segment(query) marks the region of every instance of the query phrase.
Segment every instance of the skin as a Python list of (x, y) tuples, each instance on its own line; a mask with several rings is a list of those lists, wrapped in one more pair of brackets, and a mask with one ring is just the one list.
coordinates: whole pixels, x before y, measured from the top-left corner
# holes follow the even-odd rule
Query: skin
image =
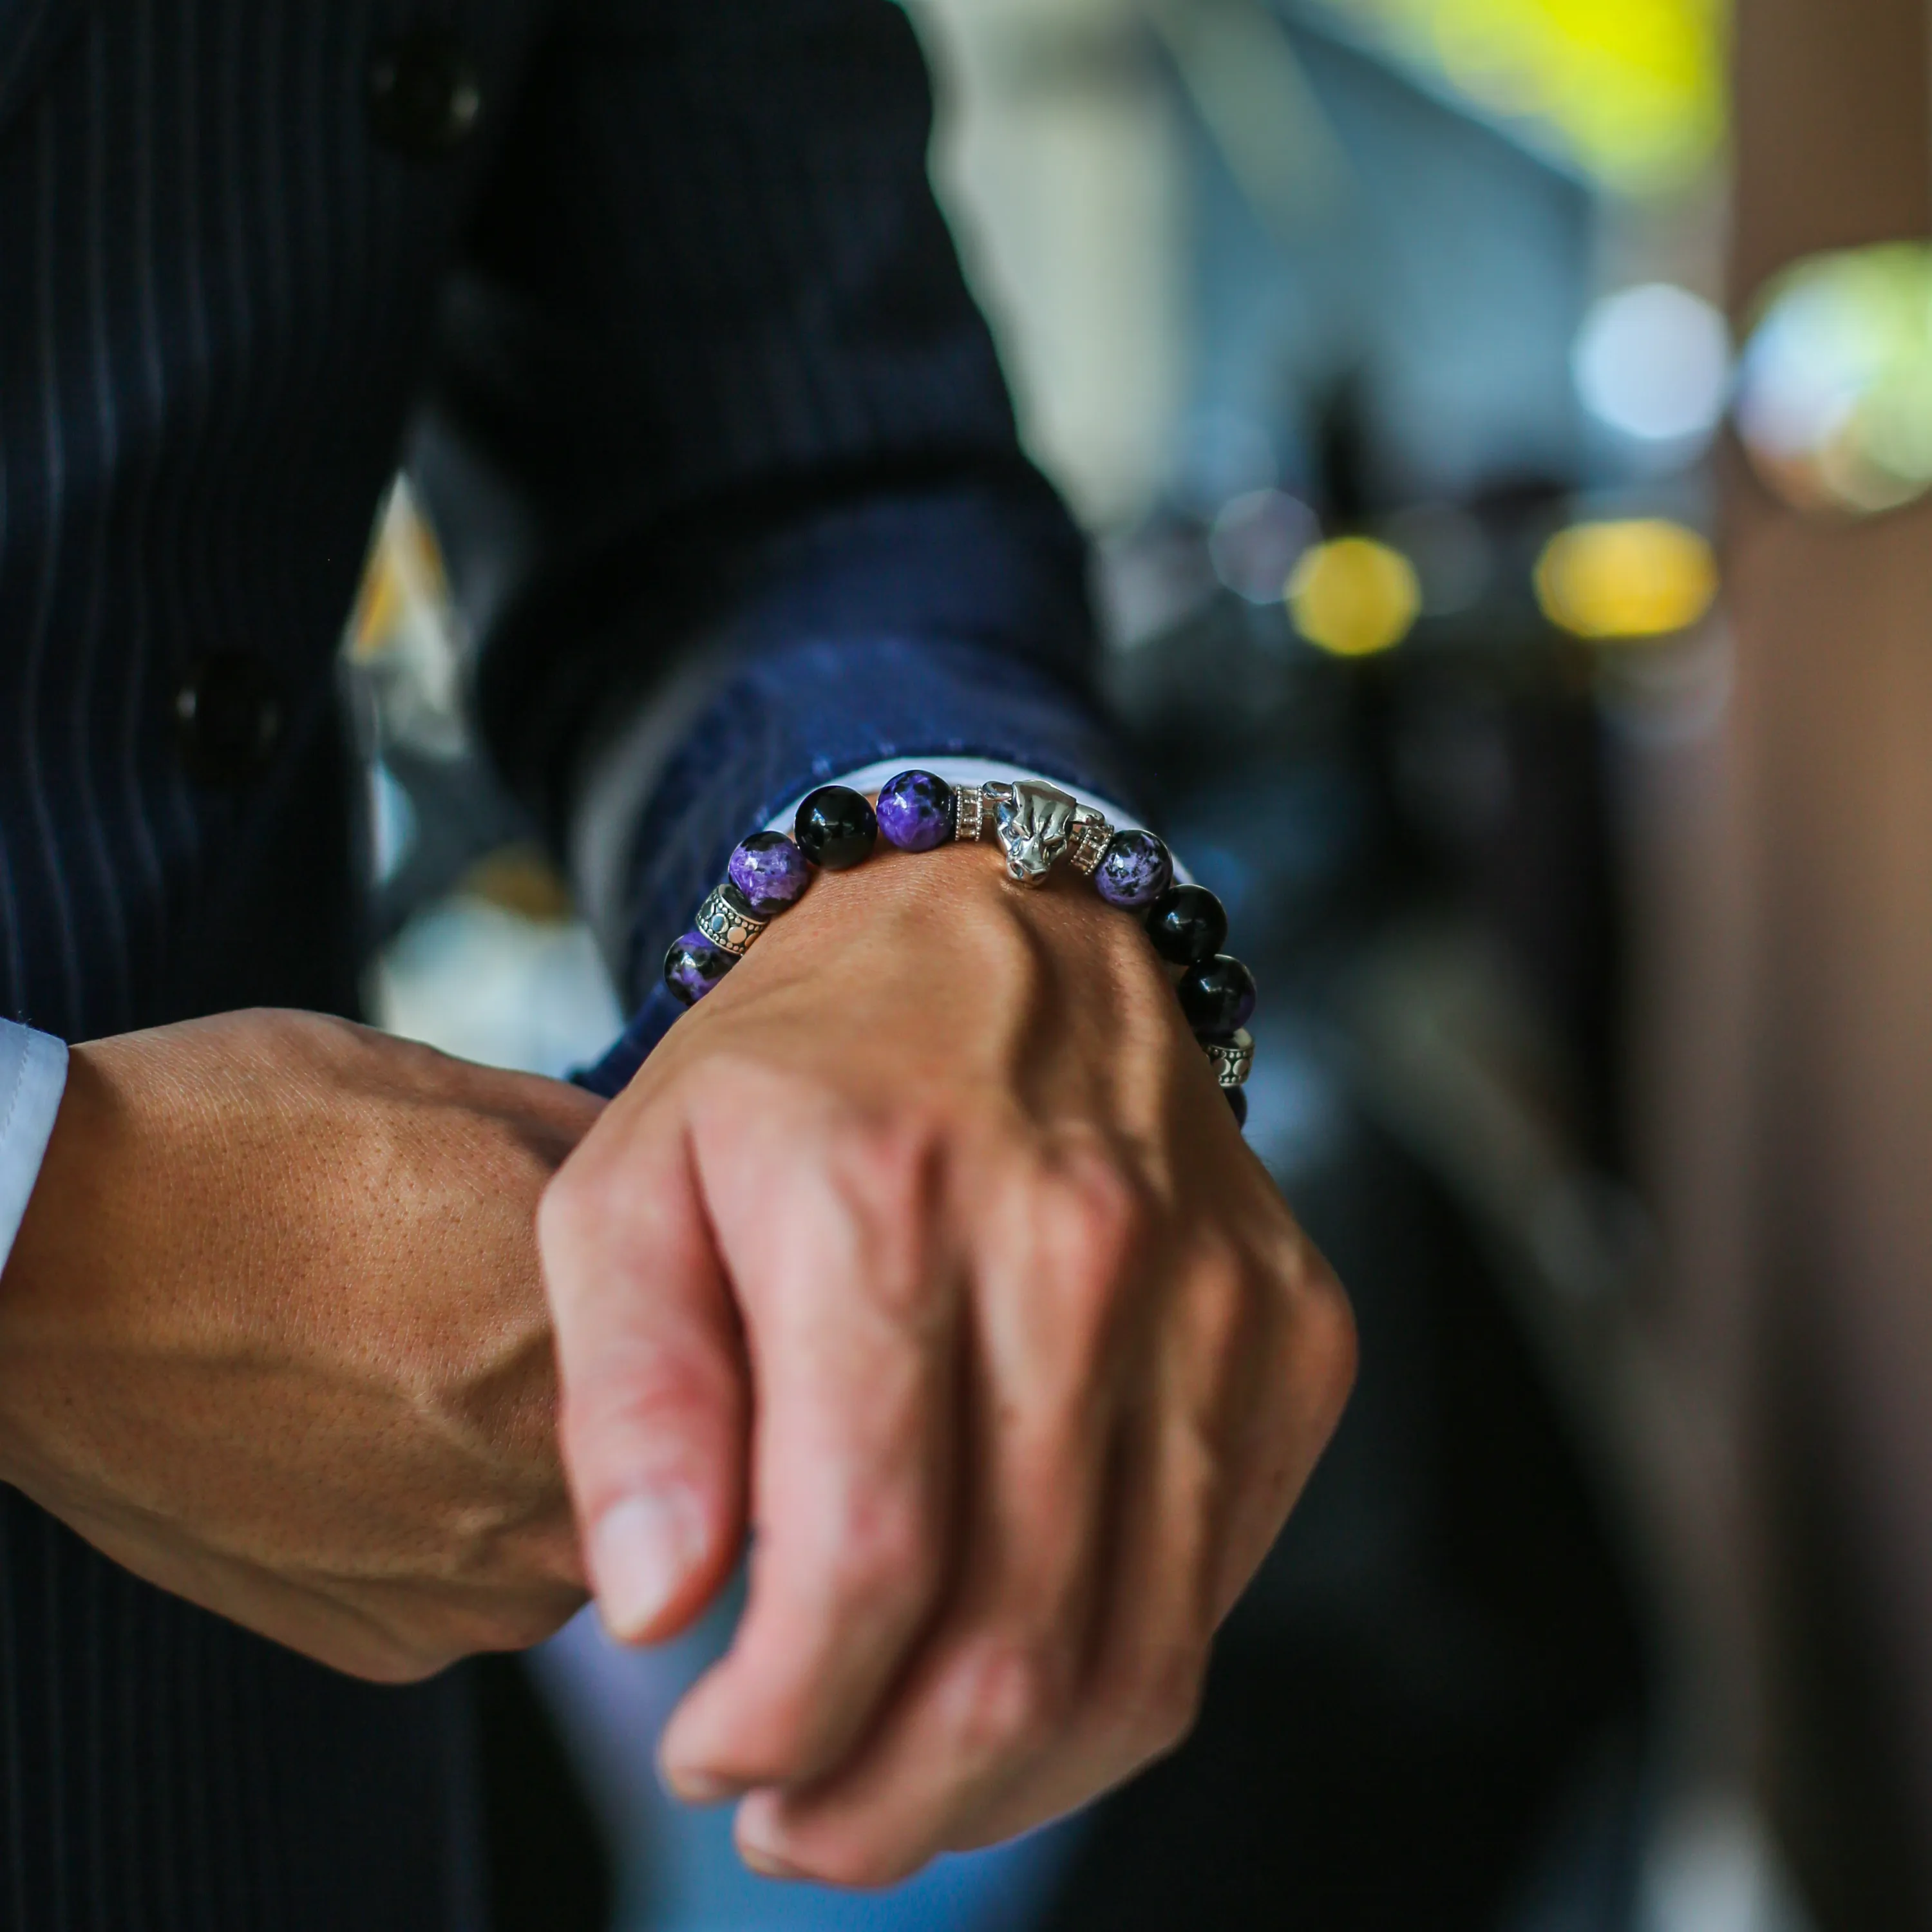
[(753, 1538), (750, 1606), (729, 1656), (689, 1694), (662, 1742), (667, 1777), (693, 1800), (738, 1799), (740, 1848), (758, 1869), (857, 1886), (896, 1880), (943, 1850), (994, 1842), (1084, 1802), (1174, 1744), (1191, 1723), (1214, 1632), (1270, 1544), (1340, 1414), (1354, 1360), (1347, 1304), (1234, 1127), (1144, 934), (1071, 880), (1018, 890), (990, 850), (949, 848), (820, 878), (607, 1111), (574, 1088), (476, 1067), (341, 1023), (290, 1013), (241, 1013), (79, 1047), (43, 1174), (0, 1287), (0, 1474), (134, 1572), (340, 1669), (387, 1682), (419, 1678), (464, 1654), (537, 1642), (583, 1600), (586, 1550), (606, 1622), (628, 1642), (667, 1638), (701, 1611)]
[(340, 1670), (385, 1682), (419, 1678), (472, 1652), (526, 1646), (556, 1629), (584, 1600), (584, 1574), (556, 1447), (555, 1353), (535, 1253), (534, 1219), (541, 1191), (598, 1115), (600, 1104), (570, 1087), (479, 1069), (344, 1023), (292, 1013), (242, 1012), (77, 1047), (45, 1166), (0, 1285), (0, 1475), (134, 1573)]
[(662, 1743), (666, 1778), (693, 1801), (736, 1800), (740, 1852), (764, 1872), (863, 1886), (898, 1880), (942, 1851), (996, 1842), (1091, 1798), (1176, 1744), (1191, 1725), (1214, 1634), (1272, 1542), (1337, 1422), (1354, 1375), (1354, 1337), (1346, 1299), (1236, 1130), (1144, 933), (1069, 878), (1034, 892), (1008, 886), (992, 851), (949, 847), (821, 878), (717, 991), (685, 1017), (544, 1192), (538, 1232), (562, 1370), (564, 1454), (602, 1615), (622, 1641), (661, 1641), (696, 1616), (752, 1538), (749, 1604), (730, 1654), (688, 1695)]

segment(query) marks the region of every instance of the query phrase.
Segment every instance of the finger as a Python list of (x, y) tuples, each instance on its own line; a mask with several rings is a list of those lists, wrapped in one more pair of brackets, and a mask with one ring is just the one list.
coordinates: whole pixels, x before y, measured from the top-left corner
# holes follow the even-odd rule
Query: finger
[(612, 1106), (546, 1189), (538, 1212), (538, 1248), (557, 1334), (563, 1453), (596, 1597), (607, 1627), (622, 1642), (660, 1641), (686, 1625), (717, 1592), (742, 1545), (747, 1394), (740, 1335), (703, 1204), (681, 1116), (628, 1096)]
[(1216, 1618), (1219, 1546), (1226, 1532), (1227, 1457), (1219, 1426), (1253, 1339), (1246, 1300), (1233, 1274), (1207, 1281), (1196, 1270), (1174, 1314), (1144, 1340), (1136, 1399), (1124, 1413), (1115, 1454), (1113, 1538), (1102, 1618), (1077, 1714), (1045, 1753), (947, 1842), (956, 1850), (994, 1843), (1048, 1821), (1120, 1783), (1177, 1744), (1192, 1724)]
[(1130, 1777), (1184, 1742), (1196, 1719), (1214, 1635), (1273, 1544), (1336, 1425), (1353, 1375), (1354, 1338), (1346, 1299), (1318, 1256), (1286, 1219), (1271, 1260), (1258, 1263), (1217, 1242), (1204, 1244), (1188, 1262), (1167, 1318), (1148, 1340), (1141, 1400), (1126, 1419), (1119, 1458), (1118, 1531), (1106, 1618), (1078, 1721), (1030, 1774), (1005, 1792), (948, 1849), (963, 1850), (1000, 1841), (1060, 1816)]
[(672, 1786), (692, 1799), (713, 1799), (764, 1784), (802, 1784), (836, 1766), (866, 1726), (930, 1612), (941, 1582), (950, 1535), (956, 1347), (961, 1297), (956, 1264), (934, 1243), (938, 1144), (928, 1132), (851, 1118), (835, 1106), (770, 1092), (740, 1098), (712, 1144), (699, 1136), (707, 1196), (746, 1324), (758, 1401), (753, 1481), (756, 1540), (748, 1606), (730, 1653), (692, 1692), (668, 1729), (661, 1755)]
[(1103, 1160), (1076, 1154), (1045, 1173), (1035, 1167), (976, 1190), (982, 1260), (977, 1305), (972, 1523), (959, 1594), (875, 1732), (851, 1763), (814, 1790), (754, 1793), (740, 1810), (739, 1844), (753, 1864), (849, 1884), (888, 1883), (917, 1869), (984, 1811), (994, 1797), (1046, 1752), (1074, 1709), (1088, 1662), (1097, 1580), (1106, 1555), (1109, 1450), (1140, 1214), (1132, 1190)]

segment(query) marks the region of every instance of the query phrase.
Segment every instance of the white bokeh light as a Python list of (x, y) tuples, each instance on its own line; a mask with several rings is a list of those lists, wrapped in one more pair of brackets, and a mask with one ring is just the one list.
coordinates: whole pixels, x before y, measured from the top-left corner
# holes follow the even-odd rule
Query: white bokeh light
[(1726, 321), (1713, 305), (1684, 288), (1660, 282), (1626, 289), (1599, 300), (1588, 315), (1575, 345), (1572, 364), (1579, 396), (1591, 415), (1612, 430), (1640, 443), (1678, 446), (1701, 443), (1712, 434), (1726, 406), (1731, 376), (1731, 347)]

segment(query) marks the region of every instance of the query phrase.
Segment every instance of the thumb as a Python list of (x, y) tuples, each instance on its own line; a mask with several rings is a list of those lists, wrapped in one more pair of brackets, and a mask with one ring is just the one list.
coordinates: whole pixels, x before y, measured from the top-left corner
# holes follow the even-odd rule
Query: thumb
[(593, 1588), (606, 1626), (620, 1642), (654, 1642), (676, 1634), (706, 1606), (734, 1567), (744, 1532), (748, 1392), (740, 1334), (681, 1123), (645, 1106), (614, 1104), (550, 1182), (538, 1209), (538, 1243), (556, 1331), (562, 1394), (562, 1448)]

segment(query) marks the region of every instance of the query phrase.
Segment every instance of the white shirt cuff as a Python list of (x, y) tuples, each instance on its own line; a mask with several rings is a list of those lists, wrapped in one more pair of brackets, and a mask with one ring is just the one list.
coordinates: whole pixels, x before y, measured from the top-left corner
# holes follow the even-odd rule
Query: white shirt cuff
[(68, 1048), (62, 1041), (12, 1022), (0, 1019), (0, 1268), (4, 1268), (39, 1174), (64, 1094), (68, 1066)]

